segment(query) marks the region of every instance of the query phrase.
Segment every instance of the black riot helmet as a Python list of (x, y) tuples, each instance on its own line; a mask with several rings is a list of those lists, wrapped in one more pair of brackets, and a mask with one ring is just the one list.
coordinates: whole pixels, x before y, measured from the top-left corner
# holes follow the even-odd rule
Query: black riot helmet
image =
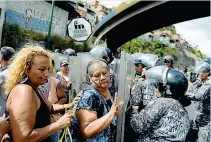
[(68, 49), (66, 49), (63, 54), (71, 56), (76, 56), (75, 50), (74, 50), (70, 48)]
[(147, 70), (146, 74), (146, 78), (149, 79), (154, 79), (158, 81), (159, 83), (159, 90), (161, 93), (163, 97), (170, 97), (175, 99), (179, 101), (184, 105), (186, 106), (190, 104), (190, 101), (187, 101), (185, 95), (185, 93), (188, 87), (188, 81), (186, 77), (180, 72), (176, 70), (169, 68), (168, 68), (165, 66), (157, 66)]
[(110, 49), (105, 47), (98, 46), (94, 48), (89, 52), (94, 56), (94, 57), (106, 60), (109, 65), (114, 59), (114, 57)]

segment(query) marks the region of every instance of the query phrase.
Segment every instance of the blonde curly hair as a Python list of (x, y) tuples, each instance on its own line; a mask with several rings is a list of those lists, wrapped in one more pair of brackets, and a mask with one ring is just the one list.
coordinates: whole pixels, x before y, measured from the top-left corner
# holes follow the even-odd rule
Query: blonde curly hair
[(49, 63), (51, 60), (52, 54), (51, 52), (44, 49), (38, 45), (26, 44), (28, 45), (23, 46), (23, 48), (14, 56), (13, 60), (10, 65), (9, 65), (7, 74), (4, 86), (4, 88), (7, 94), (20, 82), (22, 81), (25, 76), (25, 73), (27, 69), (30, 69), (31, 65), (33, 62), (34, 57), (37, 56), (41, 55), (49, 58)]

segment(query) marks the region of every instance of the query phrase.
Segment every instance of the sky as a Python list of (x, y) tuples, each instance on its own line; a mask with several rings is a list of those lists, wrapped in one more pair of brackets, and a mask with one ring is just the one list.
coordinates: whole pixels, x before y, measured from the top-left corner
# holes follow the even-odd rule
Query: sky
[(127, 2), (129, 0), (99, 0), (99, 2), (103, 5), (108, 8), (112, 8), (117, 6), (121, 3), (123, 2)]
[[(207, 18), (202, 18), (184, 22), (175, 24), (176, 30), (178, 34), (181, 34), (179, 35), (190, 43), (188, 44), (194, 45), (198, 45), (198, 49), (207, 56), (210, 57), (211, 57), (211, 34), (209, 33), (211, 30), (211, 17), (205, 17)], [(130, 0), (99, 0), (100, 3), (108, 8), (116, 7), (117, 6), (121, 3), (123, 2), (127, 2)], [(91, 0), (87, 0), (85, 1), (89, 1)]]
[(178, 34), (181, 34), (179, 35), (190, 43), (188, 44), (194, 45), (198, 45), (198, 49), (203, 53), (209, 57), (211, 56), (211, 33), (210, 35), (211, 27), (211, 17), (204, 17), (206, 18), (202, 18), (189, 21), (183, 22), (184, 23), (175, 24), (176, 30)]

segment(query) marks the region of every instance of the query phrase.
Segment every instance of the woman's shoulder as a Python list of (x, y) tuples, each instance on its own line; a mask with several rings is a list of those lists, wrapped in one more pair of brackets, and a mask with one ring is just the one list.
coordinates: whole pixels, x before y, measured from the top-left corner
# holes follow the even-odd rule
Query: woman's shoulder
[(31, 96), (29, 95), (34, 93), (34, 92), (32, 87), (26, 84), (17, 84), (12, 90), (9, 94), (9, 96), (13, 96), (13, 94), (16, 96), (24, 97), (25, 96)]
[[(18, 84), (12, 89), (11, 93), (15, 92), (13, 91), (18, 92), (27, 92), (28, 93), (33, 91), (33, 89), (30, 85), (24, 84)], [(27, 93), (22, 93), (25, 94)]]
[(78, 109), (81, 108), (90, 110), (97, 111), (102, 103), (101, 102), (99, 97), (95, 91), (90, 88), (85, 88), (87, 89), (84, 89), (81, 97), (78, 103)]
[(84, 89), (83, 90), (82, 97), (91, 98), (99, 98), (98, 93), (97, 95), (97, 91), (92, 88), (86, 88)]
[(19, 84), (15, 86), (9, 94), (8, 98), (8, 102), (13, 101), (11, 102), (16, 103), (16, 101), (20, 103), (23, 102), (24, 102), (24, 104), (28, 103), (32, 103), (31, 102), (36, 100), (36, 97), (35, 97), (33, 88), (31, 86), (24, 84)]

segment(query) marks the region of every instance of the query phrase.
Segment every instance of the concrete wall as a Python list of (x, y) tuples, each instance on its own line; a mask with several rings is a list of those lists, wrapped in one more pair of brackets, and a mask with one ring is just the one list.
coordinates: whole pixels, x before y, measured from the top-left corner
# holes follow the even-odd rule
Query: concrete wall
[[(5, 17), (6, 22), (11, 24), (15, 23), (19, 24), (22, 28), (29, 29), (31, 29), (47, 33), (49, 28), (50, 17), (51, 11), (51, 4), (43, 1), (35, 1), (29, 0), (31, 1), (7, 1), (5, 2), (6, 8), (6, 19)], [(62, 35), (60, 36), (65, 36), (66, 34), (67, 25), (68, 17), (68, 12), (59, 8), (55, 6), (54, 11), (54, 13), (52, 25), (52, 33)]]

